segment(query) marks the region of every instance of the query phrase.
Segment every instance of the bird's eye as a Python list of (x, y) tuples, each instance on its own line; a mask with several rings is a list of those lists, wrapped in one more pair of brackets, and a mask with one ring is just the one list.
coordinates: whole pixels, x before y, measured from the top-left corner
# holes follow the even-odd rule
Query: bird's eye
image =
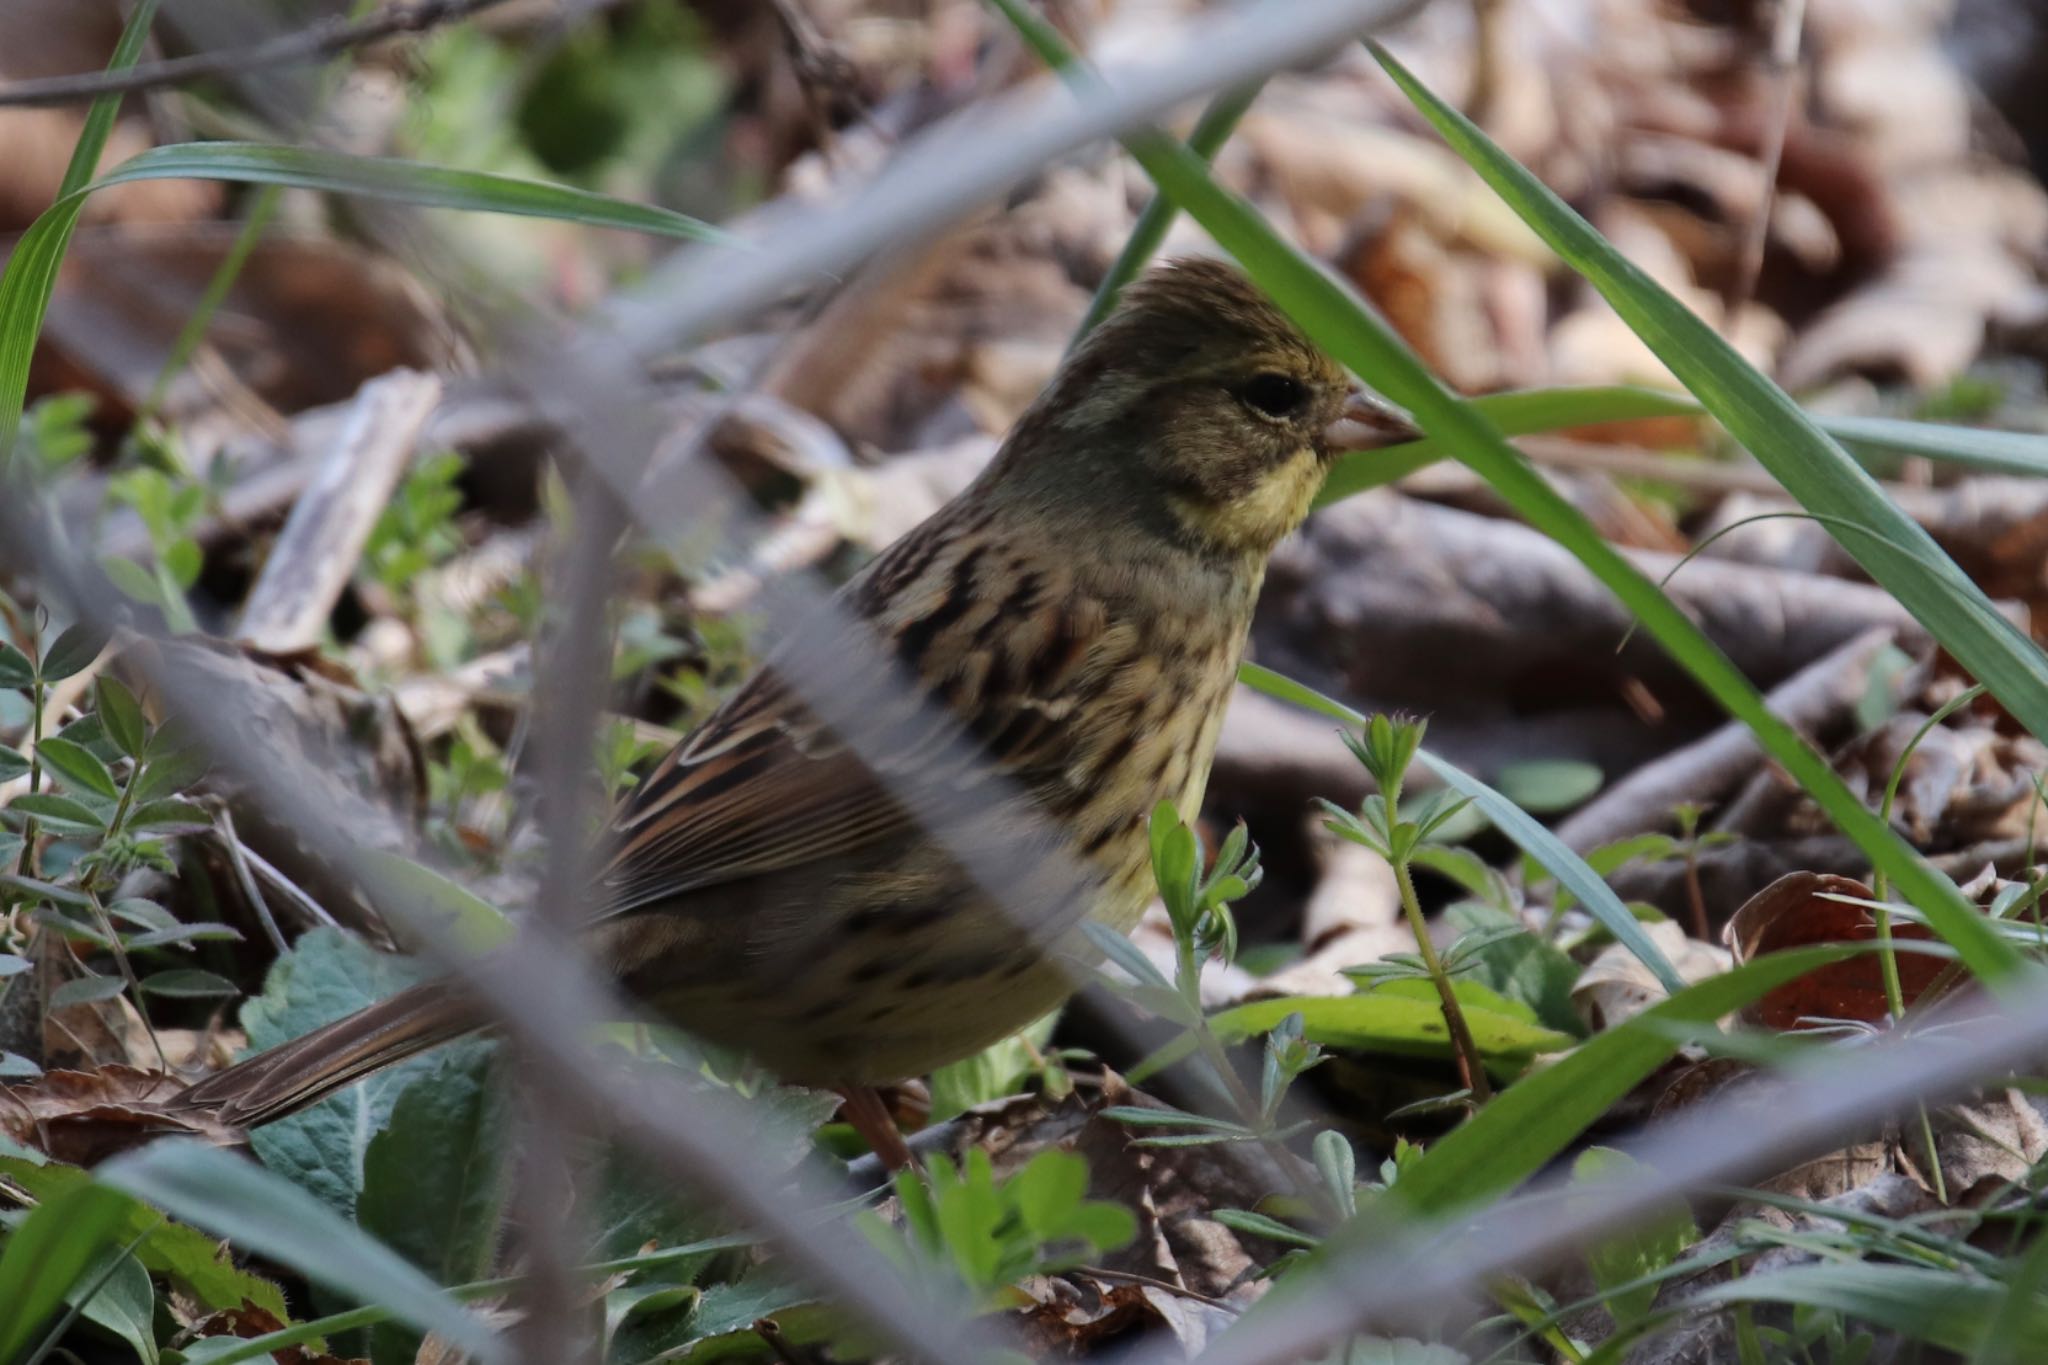
[(1290, 417), (1301, 411), (1310, 396), (1307, 387), (1298, 380), (1280, 373), (1267, 372), (1256, 375), (1239, 388), (1237, 395), (1242, 401), (1263, 413), (1276, 418)]

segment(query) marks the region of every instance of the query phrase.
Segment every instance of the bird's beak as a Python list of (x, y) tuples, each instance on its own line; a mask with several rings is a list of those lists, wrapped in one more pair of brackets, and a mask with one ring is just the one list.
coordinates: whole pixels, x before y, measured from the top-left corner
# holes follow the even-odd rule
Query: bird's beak
[(1404, 412), (1355, 383), (1337, 416), (1325, 427), (1322, 437), (1323, 450), (1330, 456), (1349, 451), (1372, 450), (1422, 439), (1422, 432)]

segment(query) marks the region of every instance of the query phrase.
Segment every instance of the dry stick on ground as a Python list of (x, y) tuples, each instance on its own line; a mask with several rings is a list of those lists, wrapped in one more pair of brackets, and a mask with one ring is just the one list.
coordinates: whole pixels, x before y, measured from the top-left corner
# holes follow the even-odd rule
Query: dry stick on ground
[[(1708, 735), (1632, 772), (1557, 826), (1556, 834), (1572, 849), (1582, 853), (1629, 836), (1669, 826), (1672, 811), (1681, 804), (1712, 806), (1764, 759), (1752, 731), (1733, 720)], [(1893, 627), (1870, 628), (1829, 652), (1773, 689), (1767, 699), (1772, 711), (1809, 735), (1856, 703), (1866, 689), (1868, 664), (1897, 636)]]
[(350, 579), (366, 543), (411, 458), (429, 415), (440, 397), (441, 383), (432, 375), (397, 369), (363, 386), (352, 405), (349, 418), (294, 507), (246, 601), (237, 631), (240, 640), (267, 654), (288, 655), (316, 647), (324, 636), (335, 604)]
[(101, 71), (0, 83), (0, 107), (65, 105), (90, 102), (102, 95), (152, 90), (217, 77), (243, 76), (258, 69), (316, 62), (341, 52), (399, 35), (416, 34), (463, 19), (509, 0), (418, 0), (390, 5), (360, 21), (331, 20), (243, 47), (205, 52), (113, 71)]

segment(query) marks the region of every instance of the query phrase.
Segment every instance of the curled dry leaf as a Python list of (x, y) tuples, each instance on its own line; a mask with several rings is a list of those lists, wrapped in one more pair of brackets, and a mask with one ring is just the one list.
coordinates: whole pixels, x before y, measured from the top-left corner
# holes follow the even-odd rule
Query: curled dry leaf
[[(1871, 888), (1851, 877), (1801, 871), (1783, 876), (1752, 898), (1734, 915), (1724, 934), (1738, 964), (1772, 952), (1825, 943), (1871, 941), (1878, 935), (1871, 910), (1833, 897), (1871, 897)], [(1814, 1020), (1851, 1020), (1873, 1024), (1889, 1017), (1880, 960), (1874, 955), (1863, 955), (1821, 967), (1771, 991), (1743, 1011), (1745, 1021), (1781, 1031), (1809, 1027)], [(1911, 1005), (1945, 965), (1941, 958), (1908, 951), (1896, 955), (1903, 1003)], [(1893, 938), (1929, 942), (1936, 937), (1922, 925), (1894, 920)]]
[(1034, 1359), (1072, 1359), (1157, 1329), (1165, 1329), (1190, 1359), (1237, 1317), (1233, 1311), (1207, 1299), (1174, 1293), (1169, 1288), (1099, 1277), (1083, 1269), (1059, 1276), (1032, 1276), (1018, 1287), (1031, 1302), (1018, 1313)]
[(166, 1103), (184, 1090), (185, 1082), (174, 1075), (127, 1066), (112, 1066), (93, 1071), (52, 1071), (35, 1080), (0, 1088), (0, 1134), (70, 1165), (89, 1166), (143, 1143), (167, 1136), (189, 1136), (224, 1145), (240, 1140), (237, 1131), (198, 1113), (170, 1113)]
[[(1620, 944), (1604, 948), (1580, 976), (1571, 993), (1572, 1003), (1594, 1031), (1612, 1028), (1668, 997), (1668, 992), (1634, 955)], [(1642, 926), (1688, 985), (1726, 971), (1731, 965), (1726, 951), (1688, 936), (1678, 923), (1666, 920)]]

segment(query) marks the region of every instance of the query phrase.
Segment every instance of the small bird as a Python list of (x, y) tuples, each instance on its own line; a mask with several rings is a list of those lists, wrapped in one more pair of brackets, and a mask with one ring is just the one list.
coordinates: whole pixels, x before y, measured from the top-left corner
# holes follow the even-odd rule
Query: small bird
[[(1197, 815), (1269, 553), (1305, 518), (1334, 453), (1372, 412), (1361, 392), (1238, 270), (1215, 260), (1188, 259), (1155, 269), (1127, 289), (1118, 308), (1081, 342), (970, 487), (881, 553), (836, 594), (838, 628), (869, 631), (868, 660), (889, 660), (915, 687), (874, 719), (866, 745), (844, 744), (800, 697), (786, 656), (769, 660), (638, 786), (614, 820), (612, 845), (590, 892), (589, 951), (653, 1012), (702, 1037), (745, 1050), (790, 1082), (839, 1087), (857, 1127), (895, 1165), (909, 1158), (872, 1089), (970, 1055), (1052, 1009), (1073, 989), (1070, 957), (1095, 958), (1076, 928), (1083, 916), (1126, 933), (1151, 899), (1148, 816), (1163, 799), (1190, 822)], [(430, 981), (242, 1062), (189, 1088), (180, 1102), (244, 1129), (289, 1114), (362, 1076), (489, 1022), (460, 992)], [(950, 810), (939, 838), (911, 811), (907, 783)]]

